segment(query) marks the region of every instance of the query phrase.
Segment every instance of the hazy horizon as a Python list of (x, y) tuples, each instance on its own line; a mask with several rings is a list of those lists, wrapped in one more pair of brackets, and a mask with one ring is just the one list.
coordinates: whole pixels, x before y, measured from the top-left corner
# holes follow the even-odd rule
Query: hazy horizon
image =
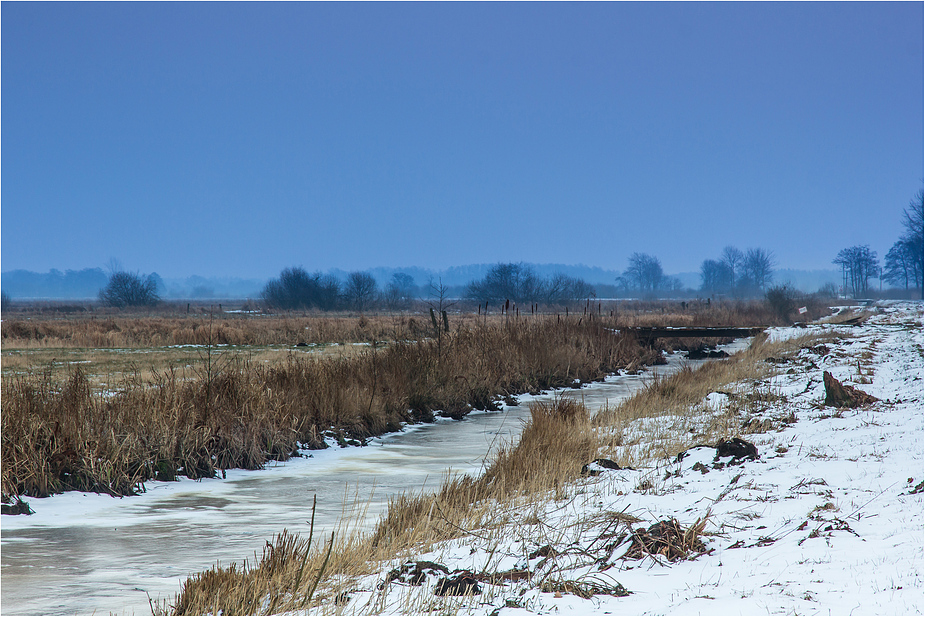
[(902, 233), (901, 212), (923, 183), (923, 3), (411, 3), (2, 3), (2, 16), (2, 271), (102, 268), (114, 257), (127, 269), (173, 278), (194, 272), (202, 276), (273, 277), (283, 268), (365, 270), (385, 263), (442, 270), (457, 264), (511, 262), (588, 264), (621, 272), (634, 251), (655, 255), (668, 273), (694, 271), (729, 245), (773, 251), (779, 269), (830, 269), (839, 249), (866, 243), (882, 258)]
[[(108, 279), (108, 274), (101, 268), (75, 271), (57, 270), (57, 277), (47, 273), (19, 270), (2, 272), (3, 290), (9, 297), (16, 299), (82, 299), (95, 298)], [(227, 298), (258, 298), (267, 281), (279, 277), (279, 272), (262, 277), (204, 276), (195, 273), (184, 277), (168, 277), (154, 271), (139, 274), (158, 274), (164, 286), (160, 291), (164, 299)], [(411, 275), (416, 285), (425, 290), (430, 280), (439, 281), (457, 290), (483, 277), (494, 264), (461, 264), (444, 270), (432, 270), (416, 267), (394, 268), (380, 266), (362, 270), (373, 275), (379, 288), (384, 289), (391, 280), (392, 275), (398, 272)], [(579, 278), (594, 286), (614, 287), (622, 272), (581, 265), (553, 264), (527, 264), (540, 277), (563, 274)], [(841, 273), (836, 269), (807, 270), (777, 269), (774, 273), (773, 284), (789, 284), (799, 290), (809, 293), (817, 291), (827, 283), (841, 283)], [(695, 271), (667, 272), (666, 276), (677, 279), (686, 292), (699, 290), (701, 286), (700, 273)], [(349, 273), (345, 270), (329, 269), (320, 271), (326, 275), (331, 274), (344, 281)]]

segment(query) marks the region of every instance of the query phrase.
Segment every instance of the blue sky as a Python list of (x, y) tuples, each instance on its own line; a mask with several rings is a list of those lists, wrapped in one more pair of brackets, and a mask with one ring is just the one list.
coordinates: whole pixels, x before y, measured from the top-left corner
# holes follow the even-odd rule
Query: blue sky
[(176, 277), (191, 274), (251, 277), (275, 276), (284, 267), (361, 269), (377, 266), (444, 267), (501, 261), (584, 264), (623, 270), (635, 251), (656, 255), (669, 273), (694, 270), (729, 244), (773, 250), (780, 268), (828, 268), (840, 248), (869, 243), (882, 257), (901, 233), (901, 211), (923, 182), (923, 3), (371, 3), (2, 3), (2, 15), (2, 270), (101, 267), (114, 256), (128, 269)]

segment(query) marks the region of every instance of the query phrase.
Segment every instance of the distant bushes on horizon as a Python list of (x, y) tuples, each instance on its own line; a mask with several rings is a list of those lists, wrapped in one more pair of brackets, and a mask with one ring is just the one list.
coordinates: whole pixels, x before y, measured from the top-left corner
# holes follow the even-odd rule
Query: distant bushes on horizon
[(500, 304), (509, 300), (522, 305), (536, 303), (548, 305), (560, 305), (595, 297), (594, 288), (582, 279), (562, 274), (556, 274), (543, 278), (537, 276), (533, 268), (523, 263), (499, 263), (491, 268), (483, 279), (471, 282), (466, 288), (465, 298), (479, 303)]
[(283, 270), (278, 279), (274, 279), (268, 282), (261, 293), (261, 297), (268, 307), (286, 310), (302, 310), (317, 309), (325, 311), (338, 309), (341, 304), (341, 283), (331, 275), (323, 275), (319, 272), (309, 275), (302, 267), (290, 267)]

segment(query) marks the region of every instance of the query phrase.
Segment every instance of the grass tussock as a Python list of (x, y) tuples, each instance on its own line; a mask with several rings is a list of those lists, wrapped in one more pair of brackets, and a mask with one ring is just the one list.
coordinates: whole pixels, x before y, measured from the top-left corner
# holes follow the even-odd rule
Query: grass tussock
[(555, 489), (578, 477), (582, 466), (592, 458), (597, 446), (588, 411), (581, 403), (568, 398), (557, 398), (552, 402), (531, 404), (531, 417), (516, 445), (501, 446), (495, 455), (494, 461), (479, 478), (465, 476), (449, 479), (435, 495), (403, 496), (392, 501), (387, 515), (378, 526), (372, 537), (372, 545), (427, 546), (435, 542), (456, 537), (466, 529), (486, 529), (495, 516), (494, 504), (498, 501), (507, 501), (516, 496), (535, 494)]

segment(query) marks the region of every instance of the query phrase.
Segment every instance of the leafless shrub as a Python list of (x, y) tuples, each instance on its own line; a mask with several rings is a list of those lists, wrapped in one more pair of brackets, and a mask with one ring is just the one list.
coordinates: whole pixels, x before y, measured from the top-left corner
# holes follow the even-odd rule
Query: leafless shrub
[(140, 274), (122, 271), (112, 272), (107, 284), (99, 293), (99, 299), (103, 305), (118, 308), (152, 306), (157, 304), (160, 299), (157, 292), (157, 282), (153, 274), (143, 278)]

